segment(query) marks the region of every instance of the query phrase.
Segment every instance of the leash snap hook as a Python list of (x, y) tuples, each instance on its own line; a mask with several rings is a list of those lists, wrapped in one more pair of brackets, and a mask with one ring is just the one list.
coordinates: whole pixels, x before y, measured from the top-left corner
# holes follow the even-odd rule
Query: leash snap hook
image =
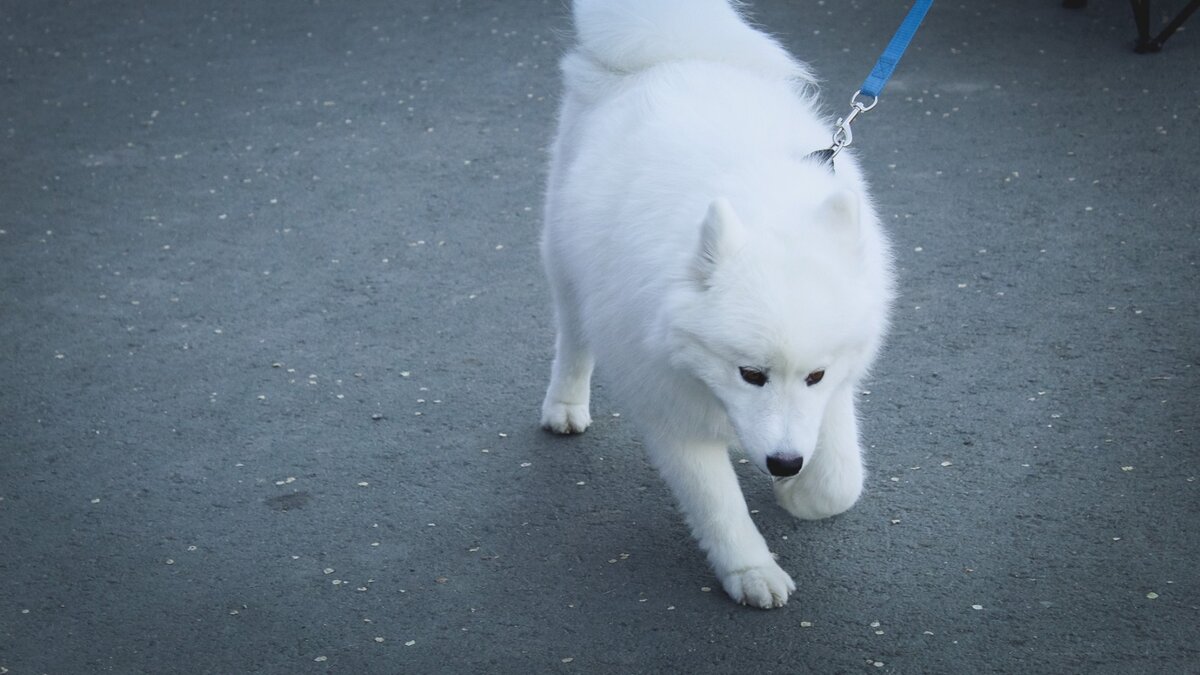
[(831, 149), (835, 157), (844, 147), (853, 143), (853, 135), (851, 125), (855, 118), (860, 114), (871, 110), (877, 105), (879, 100), (878, 96), (872, 96), (869, 104), (858, 100), (862, 94), (861, 89), (853, 95), (851, 101), (851, 110), (845, 118), (838, 118), (833, 136), (833, 145)]

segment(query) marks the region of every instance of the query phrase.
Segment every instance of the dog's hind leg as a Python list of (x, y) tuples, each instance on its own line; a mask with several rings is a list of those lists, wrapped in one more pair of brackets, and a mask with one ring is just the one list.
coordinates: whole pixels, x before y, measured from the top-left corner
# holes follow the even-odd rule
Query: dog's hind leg
[(824, 518), (839, 514), (852, 507), (862, 493), (864, 472), (854, 406), (854, 387), (846, 386), (830, 400), (823, 421), (816, 450), (811, 460), (796, 477), (775, 481), (774, 488), (779, 503), (797, 518), (812, 520)]
[(554, 301), (557, 330), (556, 353), (553, 363), (550, 381), (542, 406), (541, 426), (546, 430), (561, 434), (581, 433), (591, 424), (590, 409), (590, 381), (595, 359), (585, 340), (574, 293), (570, 292), (569, 283), (556, 269), (551, 260), (547, 257), (546, 264)]
[(740, 603), (763, 608), (781, 607), (795, 588), (793, 580), (775, 561), (764, 540), (751, 519), (735, 473), (729, 460), (727, 448), (718, 443), (698, 444), (652, 443), (650, 457), (676, 497), (688, 524), (729, 596)]

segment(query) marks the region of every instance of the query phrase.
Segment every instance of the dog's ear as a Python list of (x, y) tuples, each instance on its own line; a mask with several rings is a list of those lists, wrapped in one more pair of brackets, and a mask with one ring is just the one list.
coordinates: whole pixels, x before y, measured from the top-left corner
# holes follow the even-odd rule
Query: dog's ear
[(860, 197), (852, 191), (842, 188), (830, 195), (817, 211), (818, 222), (833, 230), (838, 237), (856, 247), (861, 241), (861, 212)]
[(694, 274), (698, 282), (705, 287), (709, 286), (713, 274), (720, 264), (740, 247), (743, 236), (743, 225), (727, 199), (720, 197), (711, 202), (701, 227), (700, 243), (694, 264)]

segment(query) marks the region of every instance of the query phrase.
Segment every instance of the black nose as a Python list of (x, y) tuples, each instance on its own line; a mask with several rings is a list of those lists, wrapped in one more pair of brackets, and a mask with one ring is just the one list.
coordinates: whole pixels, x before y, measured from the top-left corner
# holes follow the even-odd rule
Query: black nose
[(803, 457), (799, 456), (791, 457), (785, 457), (769, 456), (766, 461), (767, 467), (770, 474), (776, 477), (788, 477), (793, 476), (799, 473), (803, 464)]

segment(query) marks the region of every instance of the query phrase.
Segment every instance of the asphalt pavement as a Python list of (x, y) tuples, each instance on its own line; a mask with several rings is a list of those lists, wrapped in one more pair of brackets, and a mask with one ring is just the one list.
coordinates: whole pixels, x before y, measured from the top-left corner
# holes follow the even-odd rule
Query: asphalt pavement
[[(820, 523), (796, 522), (774, 504), (769, 484), (746, 465), (738, 468), (758, 525), (800, 588), (783, 610), (738, 607), (721, 592), (644, 453), (621, 402), (597, 388), (589, 433), (564, 440), (538, 430), (538, 411), (552, 353), (551, 307), (537, 252), (547, 149), (560, 90), (556, 63), (571, 39), (563, 0), (456, 1), (0, 0), (0, 673), (1171, 673), (1200, 672), (1200, 452), (1200, 273), (1200, 25), (1177, 34), (1159, 55), (1133, 54), (1134, 16), (1122, 1), (1069, 11), (1053, 0), (936, 4), (877, 108), (856, 122), (855, 143), (896, 246), (901, 292), (889, 345), (860, 396), (870, 473), (864, 499), (849, 513)], [(820, 74), (826, 110), (840, 114), (904, 13), (903, 3), (756, 0), (752, 15)], [(1183, 2), (1156, 1), (1154, 23)]]

